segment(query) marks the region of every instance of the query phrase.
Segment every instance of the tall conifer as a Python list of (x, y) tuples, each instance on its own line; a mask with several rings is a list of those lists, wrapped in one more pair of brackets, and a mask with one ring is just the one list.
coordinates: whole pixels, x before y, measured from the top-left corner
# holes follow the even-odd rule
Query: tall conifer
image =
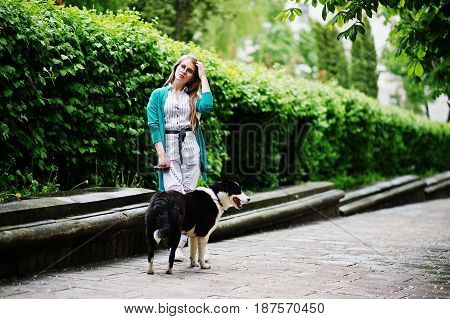
[(352, 62), (350, 70), (350, 86), (368, 95), (376, 98), (378, 94), (378, 87), (377, 83), (378, 79), (378, 75), (376, 70), (377, 66), (377, 55), (376, 55), (374, 39), (371, 33), (371, 28), (368, 19), (364, 16), (365, 34), (362, 36), (358, 36), (352, 45), (351, 54), (352, 52)]

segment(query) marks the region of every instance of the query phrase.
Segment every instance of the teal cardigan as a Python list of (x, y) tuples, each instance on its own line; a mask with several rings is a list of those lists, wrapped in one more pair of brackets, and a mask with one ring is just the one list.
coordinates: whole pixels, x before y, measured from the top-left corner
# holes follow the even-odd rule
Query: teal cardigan
[[(165, 139), (165, 132), (164, 109), (165, 102), (168, 94), (169, 86), (164, 86), (153, 91), (150, 97), (147, 107), (147, 116), (150, 135), (153, 143), (162, 142), (164, 149), (166, 148)], [(200, 149), (201, 178), (206, 182), (206, 165), (207, 159), (205, 142), (198, 120), (195, 131), (196, 138)], [(206, 113), (210, 112), (213, 106), (213, 100), (211, 92), (203, 92), (202, 97), (197, 99), (196, 106), (196, 111), (200, 113)], [(163, 173), (160, 169), (158, 172), (158, 179), (159, 191), (164, 191)]]

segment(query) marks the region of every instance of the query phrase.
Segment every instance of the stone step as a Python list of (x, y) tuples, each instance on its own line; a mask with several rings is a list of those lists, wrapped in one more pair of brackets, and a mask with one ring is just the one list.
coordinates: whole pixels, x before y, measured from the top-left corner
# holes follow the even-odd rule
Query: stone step
[(425, 193), (426, 198), (430, 200), (433, 199), (447, 198), (450, 197), (450, 170), (442, 173), (429, 177), (425, 179), (426, 184)]
[(217, 228), (211, 235), (211, 240), (218, 240), (235, 236), (257, 230), (299, 222), (303, 222), (315, 220), (325, 220), (339, 216), (338, 205), (339, 201), (344, 195), (343, 191), (333, 189), (294, 200), (284, 203), (247, 212), (243, 212), (224, 217), (221, 219)]
[(308, 182), (306, 183), (293, 186), (282, 187), (273, 191), (261, 192), (249, 195), (251, 198), (251, 202), (239, 210), (232, 208), (225, 213), (225, 216), (248, 211), (276, 205), (303, 198), (330, 190), (335, 189), (334, 184), (329, 182)]
[(341, 205), (346, 205), (356, 201), (358, 201), (365, 197), (369, 197), (376, 194), (381, 193), (400, 186), (413, 182), (418, 181), (419, 177), (412, 175), (405, 175), (388, 180), (376, 183), (372, 185), (363, 187), (359, 189), (353, 191), (347, 192), (345, 196), (341, 201)]
[[(374, 210), (412, 203), (425, 200), (425, 194), (424, 190), (426, 185), (425, 181), (417, 178), (406, 178), (399, 178), (384, 183), (389, 186), (384, 188), (371, 186), (354, 191), (346, 194), (352, 200), (345, 200), (345, 196), (340, 202), (340, 214), (346, 216), (363, 212), (373, 211)], [(409, 180), (408, 182), (404, 183), (405, 180)], [(395, 181), (395, 183), (391, 183), (391, 181)], [(383, 189), (379, 191), (376, 189)], [(390, 186), (396, 184), (396, 186)]]
[(52, 219), (58, 219), (70, 216), (83, 215), (102, 210), (138, 203), (148, 202), (154, 192), (146, 189), (138, 188), (90, 188), (74, 192), (64, 192), (60, 194), (62, 196), (42, 197), (7, 203), (0, 205), (0, 227), (18, 225), (26, 223), (37, 222)]

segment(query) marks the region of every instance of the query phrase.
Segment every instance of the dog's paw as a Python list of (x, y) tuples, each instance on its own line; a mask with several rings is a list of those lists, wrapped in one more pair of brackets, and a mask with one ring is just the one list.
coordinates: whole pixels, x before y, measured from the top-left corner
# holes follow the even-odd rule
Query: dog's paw
[(208, 264), (205, 263), (201, 265), (201, 269), (209, 269), (212, 267)]
[(167, 269), (166, 274), (173, 274), (173, 273), (172, 269)]
[(192, 262), (191, 260), (190, 267), (193, 268), (201, 266), (198, 264), (200, 263), (194, 262)]

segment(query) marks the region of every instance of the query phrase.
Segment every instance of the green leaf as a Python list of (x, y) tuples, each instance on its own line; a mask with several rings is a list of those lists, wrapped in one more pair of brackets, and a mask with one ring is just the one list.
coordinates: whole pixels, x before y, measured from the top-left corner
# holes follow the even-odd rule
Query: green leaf
[(11, 97), (13, 95), (13, 91), (9, 89), (5, 89), (3, 92), (3, 95), (6, 97)]
[(289, 20), (292, 22), (295, 20), (296, 16), (292, 11), (289, 16)]
[(338, 26), (342, 28), (344, 24), (343, 18), (342, 15), (339, 15), (337, 21)]
[(412, 62), (408, 67), (408, 76), (412, 76), (412, 75), (415, 71), (415, 66), (416, 66), (415, 62)]
[(322, 12), (322, 19), (325, 20), (326, 20), (327, 15), (327, 11), (326, 6), (324, 6)]
[(278, 16), (275, 16), (274, 20), (280, 20), (280, 21), (284, 18), (286, 14), (286, 10), (283, 10), (276, 15)]
[(299, 8), (295, 8), (293, 9), (296, 15), (298, 16), (302, 16), (303, 14), (303, 13)]
[(332, 3), (328, 3), (327, 6), (328, 10), (330, 13), (334, 13), (335, 9), (335, 5)]
[(74, 112), (75, 110), (75, 108), (73, 106), (69, 105), (66, 107), (66, 111), (70, 114)]
[(416, 76), (421, 77), (423, 76), (424, 72), (423, 66), (421, 65), (420, 61), (417, 61), (416, 64), (415, 68), (415, 72)]
[(419, 59), (423, 59), (424, 58), (426, 54), (426, 50), (421, 46), (417, 51), (416, 54)]

